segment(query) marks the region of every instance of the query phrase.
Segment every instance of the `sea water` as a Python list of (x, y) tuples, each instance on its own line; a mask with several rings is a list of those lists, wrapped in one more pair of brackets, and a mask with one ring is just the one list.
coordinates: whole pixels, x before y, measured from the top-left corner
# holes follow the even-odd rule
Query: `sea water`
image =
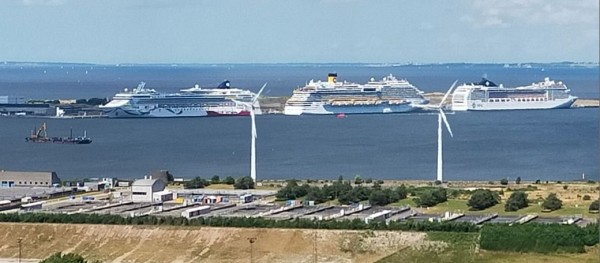
[[(2, 117), (0, 121), (0, 169), (26, 171), (56, 171), (61, 178), (109, 177), (140, 178), (154, 170), (167, 169), (177, 177), (245, 176), (250, 172), (250, 118), (240, 117), (149, 119), (49, 119)], [(135, 86), (138, 80), (145, 80), (150, 87), (167, 91), (175, 91), (197, 82), (204, 86), (216, 85), (222, 79), (228, 78), (243, 87), (256, 88), (264, 82), (270, 82), (270, 96), (289, 95), (294, 87), (299, 86), (311, 78), (325, 77), (328, 72), (337, 71), (339, 78), (363, 83), (371, 76), (379, 78), (390, 73), (404, 77), (425, 91), (444, 91), (455, 78), (467, 82), (476, 81), (484, 74), (497, 83), (523, 84), (540, 80), (545, 76), (564, 80), (576, 96), (598, 98), (598, 69), (581, 68), (515, 69), (496, 66), (409, 67), (391, 67), (316, 65), (282, 65), (152, 66), (108, 67), (107, 71), (97, 76), (92, 71), (101, 70), (102, 66), (81, 65), (66, 69), (56, 65), (46, 66), (45, 72), (71, 70), (88, 68), (88, 75), (93, 74), (93, 80), (53, 76), (49, 79), (39, 75), (40, 66), (0, 68), (0, 95), (15, 95), (30, 98), (82, 98), (111, 96), (124, 86)], [(265, 179), (311, 178), (333, 179), (341, 175), (349, 179), (359, 174), (362, 178), (435, 180), (437, 153), (437, 115), (428, 113), (383, 115), (350, 115), (342, 120), (333, 116), (297, 116), (267, 115), (257, 116), (257, 177)], [(502, 178), (530, 180), (569, 180), (598, 178), (598, 158), (599, 112), (597, 108), (583, 109), (478, 112), (459, 112), (447, 114), (454, 137), (443, 131), (444, 180), (498, 180)], [(67, 136), (72, 127), (76, 136), (85, 129), (94, 142), (88, 145), (72, 145), (27, 143), (24, 138), (43, 122), (47, 122), (49, 136)]]

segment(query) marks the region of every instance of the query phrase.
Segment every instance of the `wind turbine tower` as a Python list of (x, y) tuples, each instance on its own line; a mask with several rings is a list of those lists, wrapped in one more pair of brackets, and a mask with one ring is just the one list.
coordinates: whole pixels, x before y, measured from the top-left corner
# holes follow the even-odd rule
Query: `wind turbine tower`
[(258, 99), (260, 95), (268, 83), (265, 83), (257, 94), (252, 98), (251, 102), (237, 101), (234, 102), (244, 105), (250, 109), (251, 123), (251, 145), (250, 176), (255, 183), (256, 181), (256, 142), (257, 134), (256, 130), (255, 113), (255, 106)]

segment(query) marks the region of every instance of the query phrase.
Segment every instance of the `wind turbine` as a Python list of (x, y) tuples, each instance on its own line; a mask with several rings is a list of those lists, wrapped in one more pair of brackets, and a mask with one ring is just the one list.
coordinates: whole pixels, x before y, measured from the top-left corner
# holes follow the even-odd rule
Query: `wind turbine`
[(443, 183), (443, 169), (442, 146), (442, 121), (443, 121), (451, 137), (453, 137), (453, 134), (444, 112), (443, 107), (442, 109), (443, 104), (457, 83), (457, 81), (455, 81), (441, 100), (440, 104), (436, 107), (438, 111), (438, 141), (437, 164), (437, 180)]
[(455, 81), (443, 97), (439, 105), (435, 106), (426, 105), (420, 106), (422, 105), (413, 105), (420, 108), (436, 110), (438, 111), (437, 116), (438, 114), (438, 136), (437, 143), (438, 141), (437, 156), (437, 180), (443, 183), (443, 169), (442, 140), (443, 136), (442, 131), (442, 122), (444, 123), (451, 137), (453, 137), (453, 134), (443, 109), (443, 104), (450, 94), (457, 83), (457, 81)]
[(255, 118), (255, 105), (260, 95), (268, 83), (265, 83), (257, 94), (252, 98), (251, 102), (248, 102), (233, 100), (237, 103), (244, 105), (250, 109), (251, 123), (252, 124), (251, 129), (251, 157), (250, 172), (250, 176), (255, 183), (256, 181), (256, 140), (257, 136)]

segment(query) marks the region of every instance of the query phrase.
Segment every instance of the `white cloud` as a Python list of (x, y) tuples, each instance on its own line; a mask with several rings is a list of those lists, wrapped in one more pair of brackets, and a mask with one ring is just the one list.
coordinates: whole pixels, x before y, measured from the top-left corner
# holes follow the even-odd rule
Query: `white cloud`
[(599, 19), (598, 11), (599, 7), (599, 1), (594, 0), (561, 1), (559, 0), (472, 0), (472, 12), (466, 14), (460, 18), (460, 22), (471, 24), (474, 28), (487, 27), (507, 27), (516, 24), (551, 25), (570, 25), (583, 24), (588, 25), (592, 24), (597, 26)]

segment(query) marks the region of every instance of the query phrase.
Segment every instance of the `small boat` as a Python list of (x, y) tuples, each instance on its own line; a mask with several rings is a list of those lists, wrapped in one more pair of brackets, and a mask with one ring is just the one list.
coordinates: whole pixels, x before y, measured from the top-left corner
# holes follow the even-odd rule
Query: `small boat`
[(340, 113), (336, 115), (336, 118), (340, 119), (345, 118), (346, 118), (346, 117), (345, 113)]
[(83, 136), (77, 137), (73, 137), (72, 128), (69, 137), (48, 137), (46, 123), (42, 123), (42, 125), (33, 132), (33, 130), (31, 136), (25, 138), (26, 142), (47, 143), (52, 143), (75, 144), (90, 144), (93, 140), (87, 136), (87, 132), (85, 130)]

